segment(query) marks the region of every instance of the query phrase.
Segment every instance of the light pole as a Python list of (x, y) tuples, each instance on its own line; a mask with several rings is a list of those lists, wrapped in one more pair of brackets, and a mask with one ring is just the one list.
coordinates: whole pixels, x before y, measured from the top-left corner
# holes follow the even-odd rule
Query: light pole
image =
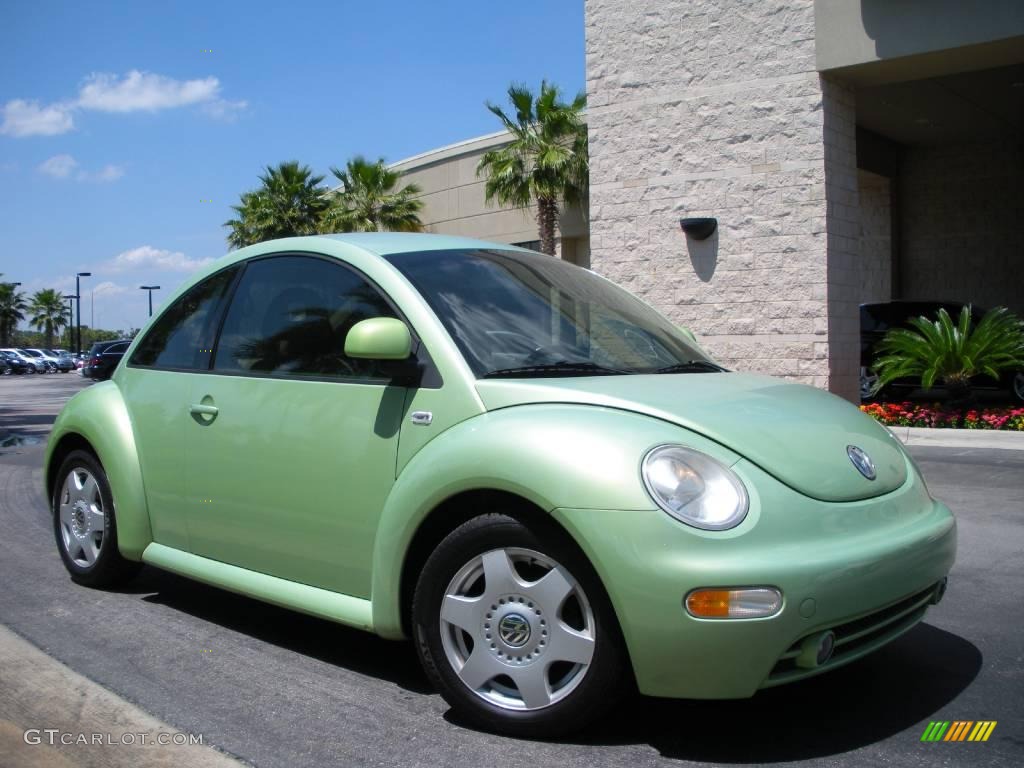
[(139, 288), (148, 291), (149, 307), (149, 317), (151, 317), (153, 309), (152, 302), (152, 292), (155, 290), (159, 290), (161, 286), (151, 285), (144, 285)]
[[(77, 354), (81, 355), (81, 321), (80, 300), (77, 305), (76, 322), (77, 329), (76, 332), (76, 339), (75, 350)], [(80, 277), (90, 277), (92, 272), (80, 272), (76, 274), (76, 296), (81, 296), (80, 285)]]
[(69, 318), (69, 352), (73, 351), (74, 345), (73, 339), (74, 333), (74, 328), (73, 305), (75, 300), (79, 299), (79, 295), (63, 295), (62, 298), (68, 300)]

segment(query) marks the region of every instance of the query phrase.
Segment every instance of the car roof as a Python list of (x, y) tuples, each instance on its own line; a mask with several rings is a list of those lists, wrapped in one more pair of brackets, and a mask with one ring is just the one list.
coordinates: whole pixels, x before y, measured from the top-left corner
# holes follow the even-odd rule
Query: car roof
[(464, 237), (423, 233), (379, 232), (363, 232), (282, 238), (266, 241), (231, 252), (226, 260), (221, 260), (221, 266), (227, 261), (241, 260), (252, 256), (292, 249), (299, 251), (318, 247), (329, 253), (338, 254), (337, 245), (349, 246), (377, 256), (387, 256), (401, 253), (461, 249), (485, 249), (526, 250), (516, 246)]

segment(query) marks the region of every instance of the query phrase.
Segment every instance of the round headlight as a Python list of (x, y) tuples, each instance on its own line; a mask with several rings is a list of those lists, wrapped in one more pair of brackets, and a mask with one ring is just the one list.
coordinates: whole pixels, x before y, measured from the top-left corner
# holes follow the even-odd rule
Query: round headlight
[(725, 465), (709, 456), (693, 449), (675, 445), (664, 445), (652, 449), (642, 461), (642, 474), (645, 485), (653, 500), (664, 510), (684, 523), (706, 530), (723, 530), (737, 526), (746, 516), (749, 504), (747, 492), (739, 478)]

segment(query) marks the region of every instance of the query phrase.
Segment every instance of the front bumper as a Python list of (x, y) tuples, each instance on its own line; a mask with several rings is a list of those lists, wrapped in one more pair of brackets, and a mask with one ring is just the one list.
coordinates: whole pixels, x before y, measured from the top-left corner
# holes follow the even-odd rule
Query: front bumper
[[(700, 531), (680, 523), (659, 510), (624, 512), (620, 511), (557, 509), (553, 513), (583, 547), (605, 585), (620, 621), (640, 691), (648, 695), (690, 698), (746, 698), (760, 689), (816, 674), (860, 658), (911, 628), (925, 615), (932, 589), (949, 573), (956, 555), (956, 523), (948, 508), (930, 497), (915, 470), (908, 468), (908, 480), (899, 490), (873, 499), (843, 503), (820, 502), (798, 494), (748, 462), (740, 461), (733, 468), (745, 482), (752, 500), (749, 515), (736, 529), (722, 532)], [(736, 620), (695, 619), (684, 610), (683, 597), (697, 587), (775, 586), (783, 592), (783, 609), (771, 618)], [(803, 638), (832, 628), (839, 639), (833, 660), (811, 670), (794, 666), (795, 649)]]

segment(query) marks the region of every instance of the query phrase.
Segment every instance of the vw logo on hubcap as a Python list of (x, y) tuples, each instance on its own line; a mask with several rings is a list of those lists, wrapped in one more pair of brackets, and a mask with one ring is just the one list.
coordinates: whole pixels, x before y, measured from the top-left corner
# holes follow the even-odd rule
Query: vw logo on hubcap
[(858, 471), (868, 480), (874, 480), (876, 477), (876, 471), (873, 462), (866, 452), (857, 446), (849, 445), (847, 448), (847, 453), (849, 458)]
[(527, 643), (531, 634), (530, 624), (525, 618), (517, 614), (508, 614), (501, 619), (498, 626), (499, 634), (503, 642), (512, 647), (521, 647)]

